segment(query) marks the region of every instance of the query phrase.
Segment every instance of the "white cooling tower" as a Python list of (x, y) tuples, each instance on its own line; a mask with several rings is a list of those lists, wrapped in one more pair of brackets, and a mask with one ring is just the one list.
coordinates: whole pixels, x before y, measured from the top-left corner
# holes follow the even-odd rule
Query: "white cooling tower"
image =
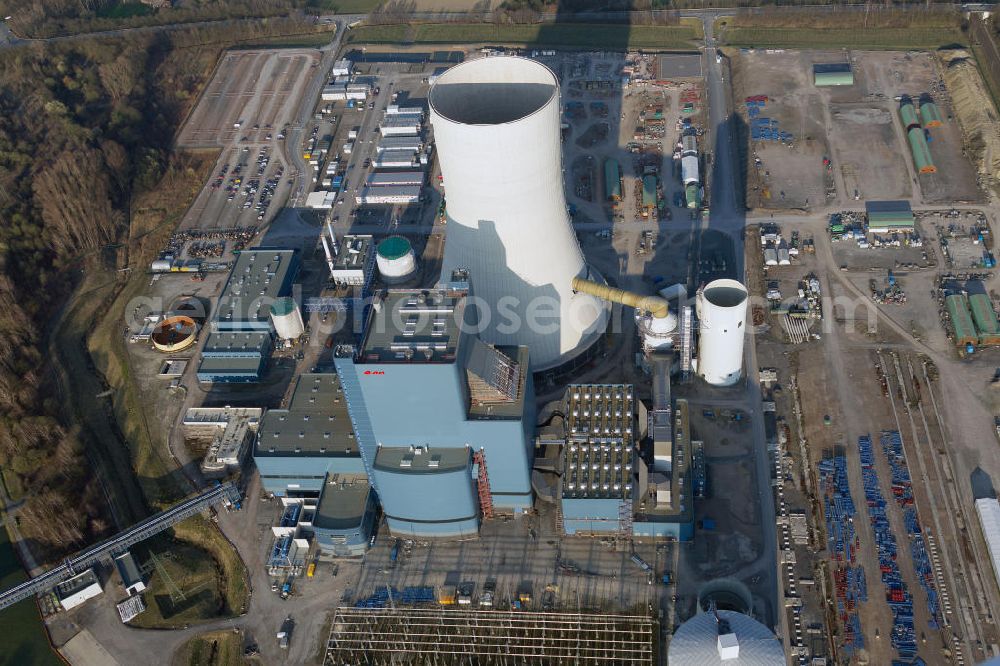
[(733, 279), (720, 279), (709, 283), (697, 293), (696, 308), (699, 324), (699, 334), (697, 372), (711, 385), (728, 386), (734, 384), (740, 379), (744, 353), (744, 342), (748, 292), (742, 284)]
[(486, 57), (455, 66), (439, 77), (429, 94), (430, 117), (446, 190), (447, 238), (441, 275), (447, 276), (455, 269), (469, 270), (473, 292), (491, 310), (489, 319), (481, 321), (483, 339), (490, 343), (528, 345), (532, 370), (554, 367), (580, 353), (601, 335), (607, 323), (607, 306), (591, 295), (573, 292), (571, 282), (574, 277), (588, 277), (588, 269), (568, 217), (563, 184), (558, 81), (552, 71), (538, 62), (519, 57)]

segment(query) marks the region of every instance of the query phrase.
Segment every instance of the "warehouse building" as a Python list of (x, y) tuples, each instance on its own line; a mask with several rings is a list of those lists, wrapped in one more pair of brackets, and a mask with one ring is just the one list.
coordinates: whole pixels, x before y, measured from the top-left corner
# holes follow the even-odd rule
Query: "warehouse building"
[(246, 332), (219, 332), (210, 334), (202, 350), (202, 358), (197, 371), (198, 382), (223, 383), (245, 383), (258, 381), (262, 375), (273, 350), (272, 334), (268, 331), (248, 331)]
[(370, 174), (366, 179), (366, 186), (371, 187), (394, 186), (420, 186), (424, 185), (425, 175), (423, 171), (395, 171), (393, 172), (378, 172)]
[(989, 297), (982, 293), (976, 293), (968, 296), (967, 302), (972, 315), (972, 319), (975, 326), (979, 344), (985, 346), (991, 346), (1000, 344), (1000, 325)]
[(387, 115), (379, 125), (379, 131), (381, 135), (385, 137), (394, 136), (418, 136), (422, 127), (422, 121), (420, 116), (397, 114), (395, 115)]
[(122, 584), (127, 594), (132, 595), (141, 594), (146, 588), (146, 582), (131, 552), (127, 551), (114, 557), (114, 561), (115, 567), (122, 581)]
[(387, 151), (408, 151), (414, 154), (420, 151), (422, 146), (422, 142), (420, 138), (415, 136), (410, 137), (404, 136), (384, 136), (380, 138), (376, 148), (376, 153), (381, 153)]
[(629, 529), (631, 521), (633, 484), (632, 479), (635, 425), (635, 403), (632, 386), (624, 384), (583, 384), (568, 386), (564, 399), (564, 411), (566, 424), (561, 497), (564, 532), (570, 535), (592, 535), (614, 533)]
[(406, 205), (416, 203), (420, 201), (422, 186), (418, 185), (388, 185), (376, 187), (365, 186), (357, 198), (359, 204), (380, 205)]
[(854, 78), (852, 68), (849, 63), (828, 63), (824, 64), (814, 64), (813, 68), (814, 76), (814, 85), (818, 87), (835, 86), (849, 86), (854, 85)]
[(386, 150), (378, 154), (375, 161), (375, 165), (376, 169), (412, 169), (419, 166), (419, 161), (415, 152), (408, 150), (402, 150), (395, 149), (391, 150)]
[(479, 511), (488, 516), (494, 511), (517, 514), (532, 507), (531, 470), (533, 453), (534, 395), (526, 347), (495, 347), (481, 342), (475, 332), (475, 311), (465, 309), (470, 288), (467, 275), (456, 273), (450, 281), (429, 290), (396, 289), (376, 294), (360, 347), (352, 354), (335, 358), (363, 457), (369, 467), (391, 532), (416, 537), (458, 537), (477, 532)]
[(296, 250), (255, 248), (244, 250), (240, 253), (219, 299), (210, 327), (211, 332), (203, 348), (197, 374), (199, 382), (254, 382), (259, 380), (273, 351), (273, 326), (270, 315), (270, 307), (276, 299), (290, 295), (299, 267), (299, 256)]
[(974, 345), (978, 343), (979, 339), (971, 317), (967, 297), (963, 294), (954, 294), (946, 297), (946, 306), (954, 333), (954, 341), (957, 346), (963, 347), (970, 344)]
[(891, 232), (906, 233), (912, 233), (915, 229), (915, 219), (909, 202), (904, 200), (895, 201), (872, 201), (866, 202), (866, 213), (868, 221), (868, 231), (872, 233), (887, 233)]
[(299, 258), (296, 250), (254, 248), (240, 252), (229, 278), (223, 290), (211, 324), (213, 331), (271, 331), (271, 324), (269, 314), (271, 303), (277, 298), (291, 294), (291, 289), (299, 268)]

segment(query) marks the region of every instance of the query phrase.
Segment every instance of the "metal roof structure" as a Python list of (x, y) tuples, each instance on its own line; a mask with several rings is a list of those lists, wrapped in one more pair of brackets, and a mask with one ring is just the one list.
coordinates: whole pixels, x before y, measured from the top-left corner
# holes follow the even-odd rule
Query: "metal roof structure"
[(373, 256), (373, 237), (369, 235), (355, 235), (349, 234), (344, 236), (334, 259), (332, 267), (334, 271), (347, 270), (366, 270)]
[(660, 625), (650, 616), (580, 612), (543, 612), (499, 610), (480, 610), (404, 608), (397, 605), (392, 608), (337, 608), (327, 645), (326, 664), (342, 665), (363, 663), (378, 666), (400, 663), (401, 658), (410, 663), (459, 663), (465, 655), (476, 654), (477, 663), (505, 666), (542, 663), (552, 666), (587, 665), (651, 665), (656, 663), (654, 645)]
[(976, 509), (983, 534), (990, 556), (996, 581), (1000, 586), (1000, 504), (996, 498), (981, 498), (976, 500)]
[(832, 63), (814, 64), (813, 68), (814, 74), (814, 84), (817, 86), (829, 86), (850, 85), (854, 85), (854, 76), (850, 63)]
[(961, 294), (954, 294), (946, 297), (946, 304), (955, 334), (955, 341), (956, 345), (976, 344), (979, 340), (971, 317), (966, 296)]
[(604, 161), (604, 176), (605, 198), (611, 200), (620, 200), (622, 196), (621, 185), (621, 168), (617, 160), (609, 158)]
[(338, 375), (334, 373), (303, 373), (297, 380), (286, 409), (269, 409), (261, 420), (254, 453), (255, 457), (300, 455), (305, 456), (359, 456), (358, 446)]
[(909, 202), (904, 200), (893, 200), (891, 201), (868, 201), (865, 205), (868, 224), (870, 230), (891, 229), (913, 229), (915, 224), (913, 212)]
[(1000, 335), (1000, 324), (989, 297), (986, 294), (979, 293), (968, 296), (968, 302), (975, 327), (982, 343), (987, 338), (994, 339)]
[(697, 615), (680, 626), (670, 640), (667, 662), (691, 666), (785, 666), (787, 662), (781, 642), (770, 629), (748, 616), (734, 611), (718, 610)]
[(243, 328), (270, 328), (269, 310), (271, 301), (287, 294), (298, 271), (298, 256), (295, 250), (255, 248), (241, 251), (220, 297), (213, 321), (214, 330), (239, 330)]

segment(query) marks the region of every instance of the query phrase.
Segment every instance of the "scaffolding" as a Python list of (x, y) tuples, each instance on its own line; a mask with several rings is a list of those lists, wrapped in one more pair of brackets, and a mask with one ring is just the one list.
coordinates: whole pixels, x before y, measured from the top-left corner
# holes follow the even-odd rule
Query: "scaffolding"
[(485, 450), (481, 449), (474, 454), (474, 462), (476, 463), (478, 471), (478, 490), (481, 512), (484, 520), (488, 520), (493, 518), (493, 505), (489, 479), (486, 465)]
[(396, 664), (476, 664), (501, 666), (540, 663), (554, 666), (574, 664), (610, 665), (655, 663), (654, 647), (658, 625), (651, 616), (563, 612), (398, 608), (364, 609), (343, 607), (336, 610), (327, 646), (325, 666), (336, 666), (362, 663), (374, 666)]
[(681, 353), (680, 358), (682, 378), (685, 382), (690, 379), (692, 354), (693, 348), (693, 312), (691, 306), (683, 306), (681, 312)]

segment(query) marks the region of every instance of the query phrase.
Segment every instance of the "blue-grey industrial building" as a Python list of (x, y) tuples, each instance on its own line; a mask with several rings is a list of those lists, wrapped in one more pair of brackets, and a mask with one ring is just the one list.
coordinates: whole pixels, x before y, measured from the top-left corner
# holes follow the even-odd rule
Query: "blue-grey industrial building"
[(376, 294), (361, 343), (355, 352), (335, 359), (364, 461), (378, 493), (389, 528), (395, 534), (422, 538), (467, 536), (478, 531), (479, 513), (496, 511), (516, 514), (532, 507), (531, 471), (533, 458), (534, 394), (526, 347), (493, 347), (480, 341), (475, 332), (475, 309), (466, 307), (471, 287), (463, 274), (428, 290), (391, 290)]
[[(566, 535), (593, 536), (617, 535), (625, 539), (640, 538), (686, 541), (693, 537), (694, 519), (688, 426), (688, 409), (686, 401), (678, 400), (676, 410), (670, 408), (669, 378), (660, 377), (666, 384), (655, 391), (654, 410), (648, 416), (642, 403), (634, 398), (632, 385), (623, 384), (582, 384), (568, 386), (563, 402), (565, 444), (562, 457), (560, 516)], [(647, 441), (645, 423), (654, 422)]]
[(292, 523), (281, 527), (298, 528), (311, 535), (322, 550), (337, 555), (360, 555), (365, 551), (377, 520), (378, 503), (363, 463), (338, 376), (334, 373), (306, 373), (299, 376), (286, 408), (268, 410), (261, 420), (254, 448), (254, 459), (265, 491), (276, 496), (288, 506), (297, 505)]
[(202, 357), (197, 374), (199, 381), (225, 383), (259, 381), (273, 350), (273, 327), (270, 317), (270, 306), (278, 298), (290, 295), (300, 265), (298, 252), (294, 250), (256, 248), (241, 251), (221, 295), (210, 324), (210, 334), (202, 350)]

